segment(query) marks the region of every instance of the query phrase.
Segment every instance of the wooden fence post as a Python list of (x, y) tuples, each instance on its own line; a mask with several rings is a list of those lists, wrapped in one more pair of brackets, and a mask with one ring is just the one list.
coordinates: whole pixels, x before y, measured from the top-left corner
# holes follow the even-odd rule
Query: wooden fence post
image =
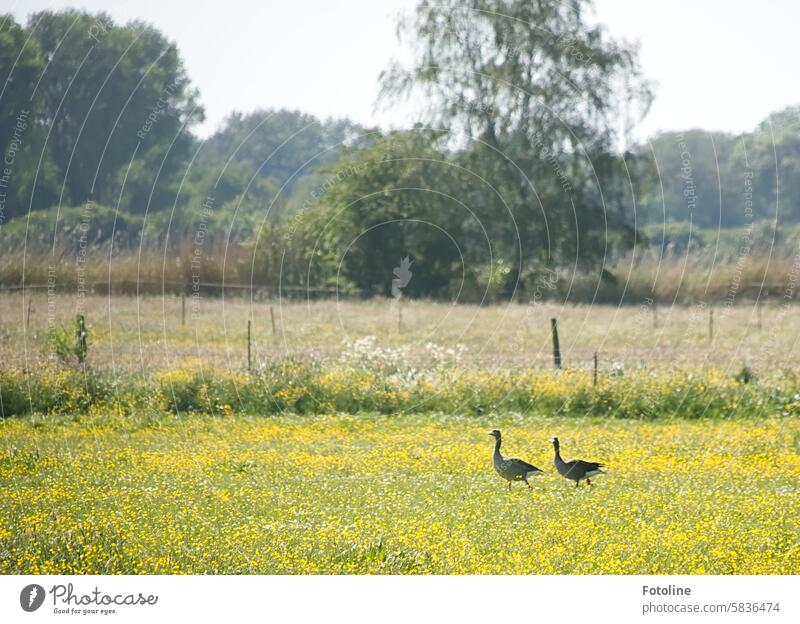
[(593, 357), (593, 385), (595, 386), (597, 385), (598, 373), (598, 356), (597, 352), (594, 352)]
[(77, 343), (76, 354), (79, 363), (84, 364), (88, 348), (87, 347), (87, 334), (84, 315), (78, 314), (76, 318), (77, 325), (76, 338)]
[(251, 363), (251, 320), (247, 320), (247, 366), (249, 372), (252, 368)]
[(712, 306), (709, 311), (709, 343), (713, 342), (714, 326), (714, 310)]
[(554, 365), (556, 369), (561, 369), (561, 357), (559, 343), (557, 324), (557, 319), (553, 318), (551, 320), (551, 324), (553, 347)]
[(403, 329), (402, 304), (402, 297), (397, 299), (398, 305), (398, 334), (402, 334)]
[(272, 306), (271, 305), (269, 309), (270, 311), (271, 324), (272, 330), (272, 334), (274, 338), (276, 335), (276, 326), (275, 322), (274, 311)]

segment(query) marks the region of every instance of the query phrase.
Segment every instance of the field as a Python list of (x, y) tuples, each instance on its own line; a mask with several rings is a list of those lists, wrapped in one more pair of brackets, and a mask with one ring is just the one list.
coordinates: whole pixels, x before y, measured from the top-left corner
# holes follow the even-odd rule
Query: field
[[(550, 318), (558, 318), (563, 362), (570, 368), (588, 369), (594, 352), (599, 352), (601, 370), (620, 364), (628, 368), (680, 366), (701, 367), (711, 365), (737, 372), (744, 364), (762, 373), (796, 366), (800, 328), (800, 306), (774, 303), (715, 307), (713, 317), (713, 339), (709, 339), (710, 308), (701, 304), (687, 307), (643, 305), (624, 307), (598, 305), (510, 304), (484, 307), (408, 300), (403, 302), (401, 314), (395, 301), (254, 301), (241, 297), (185, 299), (185, 323), (179, 296), (151, 297), (57, 295), (50, 298), (39, 290), (33, 294), (3, 293), (0, 297), (0, 362), (19, 367), (42, 365), (53, 357), (46, 344), (47, 325), (72, 322), (77, 311), (85, 314), (90, 330), (90, 366), (146, 373), (211, 363), (237, 371), (247, 366), (247, 320), (252, 322), (252, 359), (254, 366), (289, 357), (326, 362), (337, 361), (344, 347), (371, 335), (377, 347), (404, 348), (411, 363), (427, 363), (427, 343), (452, 348), (462, 344), (460, 363), (477, 369), (552, 367)], [(270, 307), (276, 322), (273, 335)]]
[[(293, 303), (203, 300), (182, 324), (180, 299), (87, 298), (90, 344), (86, 367), (57, 360), (44, 336), (51, 309), (56, 324), (66, 324), (75, 314), (74, 300), (33, 297), (27, 330), (27, 300), (15, 294), (1, 298), (0, 403), (7, 417), (0, 420), (0, 573), (263, 573), (800, 574), (800, 381), (795, 354), (800, 322), (793, 306), (717, 308), (711, 338), (707, 308), (636, 308), (528, 306), (475, 307), (407, 301), (399, 328), (397, 304), (382, 301)], [(503, 429), (505, 453), (523, 457), (546, 471), (528, 488), (516, 483), (510, 493), (491, 465), (491, 427)], [(606, 462), (609, 474), (580, 489), (554, 472), (549, 438), (558, 434), (565, 455)], [(565, 370), (552, 371), (549, 318), (558, 316)], [(253, 319), (253, 371), (246, 371), (246, 322)], [(598, 380), (594, 382), (589, 362), (594, 351), (601, 353)], [(270, 304), (276, 317), (276, 334), (271, 334)]]
[[(800, 572), (800, 489), (799, 427), (797, 420), (640, 422), (552, 418), (358, 415), (352, 416), (250, 418), (170, 417), (154, 420), (88, 420), (76, 423), (50, 417), (35, 421), (12, 420), (2, 423), (0, 478), (5, 494), (0, 516), (0, 573), (563, 573), (790, 574)], [(494, 425), (505, 430), (508, 448), (547, 470), (529, 489), (517, 483), (511, 493), (491, 468), (492, 439), (483, 432)], [(558, 433), (567, 452), (607, 461), (610, 473), (591, 487), (576, 488), (554, 472), (548, 438)]]

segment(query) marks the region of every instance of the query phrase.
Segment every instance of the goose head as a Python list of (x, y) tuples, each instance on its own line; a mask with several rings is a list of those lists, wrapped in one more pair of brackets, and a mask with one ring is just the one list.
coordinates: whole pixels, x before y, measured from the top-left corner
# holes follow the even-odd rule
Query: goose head
[(559, 448), (559, 442), (558, 438), (554, 436), (555, 437), (552, 437), (550, 441), (553, 445), (555, 450), (558, 450)]
[(487, 433), (487, 434), (494, 437), (494, 438), (499, 440), (501, 436), (501, 433), (499, 429), (494, 429), (488, 432)]

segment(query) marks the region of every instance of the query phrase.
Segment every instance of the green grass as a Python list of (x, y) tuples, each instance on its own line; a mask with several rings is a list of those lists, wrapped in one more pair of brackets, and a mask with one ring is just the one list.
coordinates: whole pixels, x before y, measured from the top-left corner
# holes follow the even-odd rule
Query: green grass
[(676, 418), (685, 419), (800, 416), (799, 378), (787, 372), (758, 380), (747, 368), (732, 376), (718, 369), (637, 370), (615, 374), (599, 373), (595, 382), (591, 374), (580, 371), (503, 370), (481, 371), (442, 362), (436, 367), (417, 369), (385, 354), (379, 357), (369, 349), (370, 359), (363, 362), (361, 350), (355, 360), (326, 368), (310, 362), (283, 361), (253, 373), (227, 371), (208, 367), (167, 371), (146, 377), (103, 370), (48, 367), (32, 370), (0, 369), (0, 417), (14, 417), (41, 413), (88, 415), (110, 413), (125, 415), (171, 412), (228, 415), (238, 413), (266, 415), (292, 413), (311, 415), (323, 413), (356, 414), (375, 412), (390, 414), (438, 412), (480, 415), (496, 412), (645, 419)]

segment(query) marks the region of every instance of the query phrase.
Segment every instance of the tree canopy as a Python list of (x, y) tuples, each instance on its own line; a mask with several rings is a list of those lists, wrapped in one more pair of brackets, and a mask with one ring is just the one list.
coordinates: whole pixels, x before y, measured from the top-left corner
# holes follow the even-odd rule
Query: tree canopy
[(417, 55), (411, 68), (395, 64), (383, 76), (385, 97), (425, 93), (427, 105), (424, 113), (431, 126), (448, 131), (451, 141), (460, 147), (459, 161), (492, 184), (499, 191), (495, 197), (483, 195), (471, 199), (494, 204), (489, 212), (505, 225), (494, 224), (496, 246), (503, 256), (521, 269), (568, 262), (593, 263), (609, 252), (600, 241), (612, 238), (633, 240), (624, 212), (625, 198), (620, 196), (614, 181), (624, 163), (613, 154), (624, 133), (613, 122), (634, 110), (646, 111), (650, 100), (649, 84), (641, 78), (634, 48), (611, 38), (602, 27), (590, 25), (584, 17), (587, 2), (479, 0), (468, 5), (452, 0), (441, 3), (420, 3), (415, 12), (400, 24), (400, 34), (409, 39)]

